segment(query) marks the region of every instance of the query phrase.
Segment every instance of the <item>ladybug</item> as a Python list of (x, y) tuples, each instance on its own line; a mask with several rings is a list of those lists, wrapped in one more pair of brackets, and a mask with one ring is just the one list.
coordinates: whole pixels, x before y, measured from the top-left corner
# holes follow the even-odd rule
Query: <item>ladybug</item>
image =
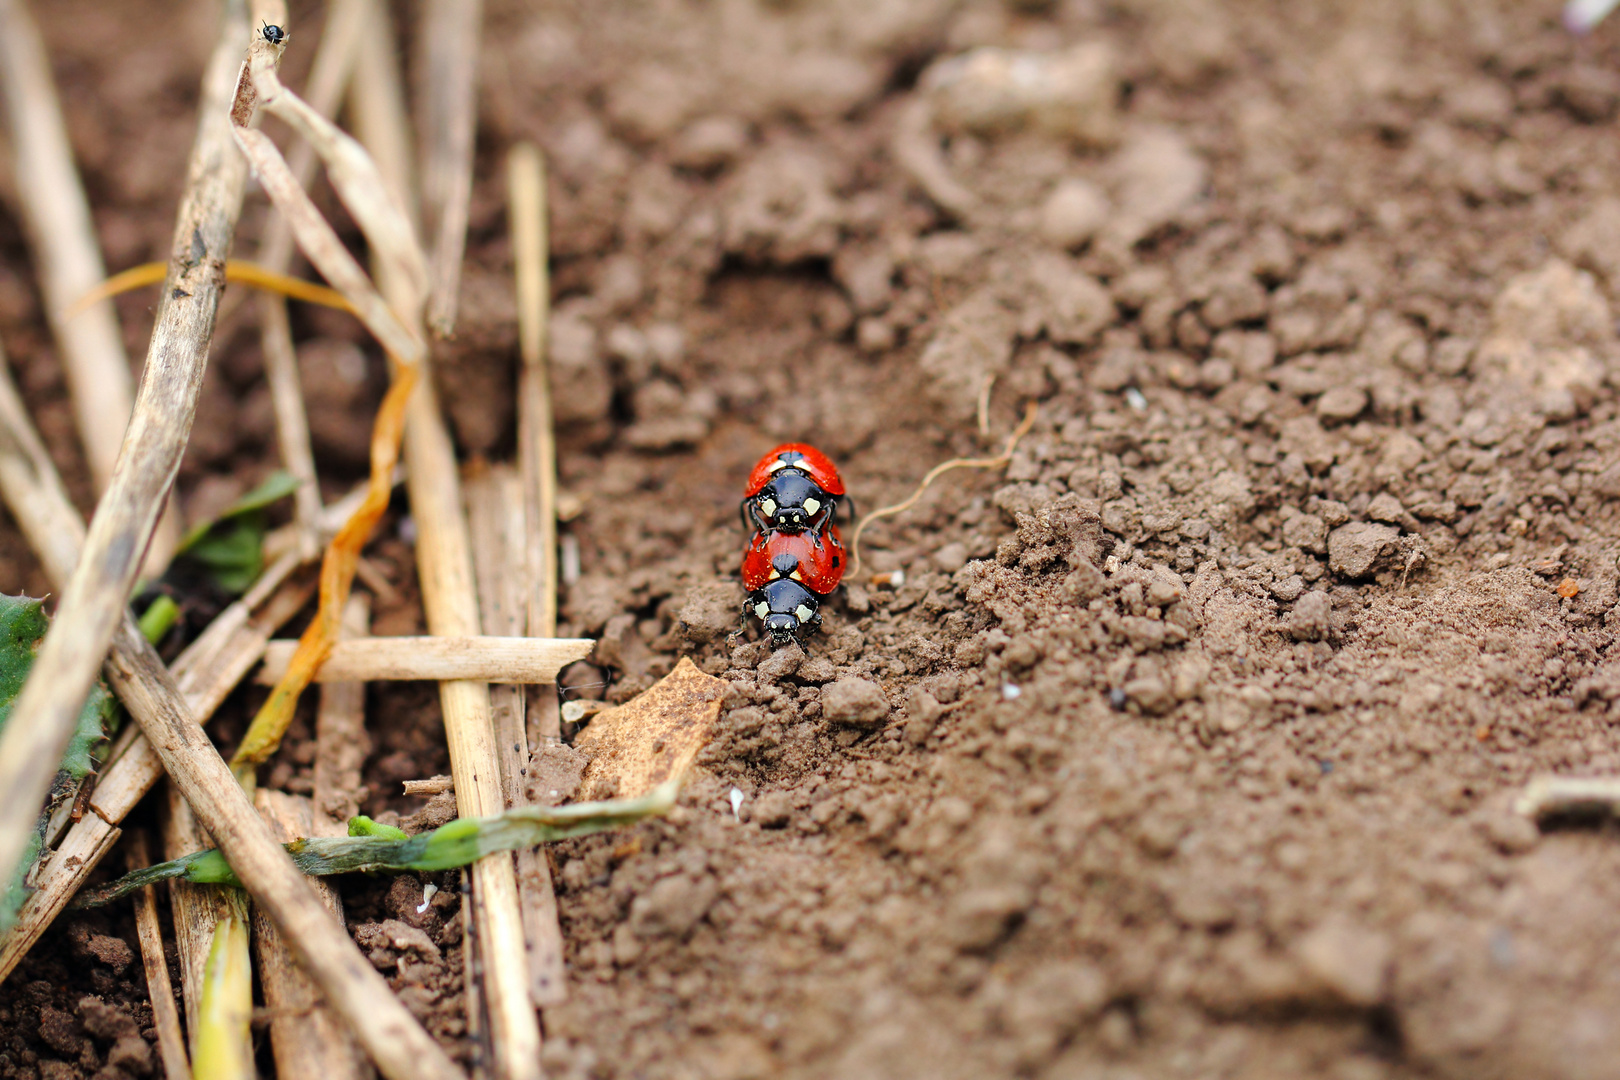
[(272, 24), (262, 23), (261, 35), (270, 45), (282, 45), (286, 40), (286, 32), (281, 26)]
[(809, 531), (819, 544), (822, 532), (832, 523), (838, 502), (845, 496), (845, 487), (836, 467), (826, 455), (808, 444), (790, 443), (776, 447), (759, 460), (751, 472), (740, 510), (745, 524), (764, 532), (799, 533)]
[(771, 581), (784, 578), (799, 582), (815, 593), (825, 597), (839, 585), (846, 563), (845, 553), (837, 527), (830, 526), (824, 541), (805, 533), (756, 532), (743, 559), (742, 572), (744, 587), (752, 592)]
[(819, 610), (821, 598), (802, 584), (787, 577), (780, 577), (751, 592), (748, 602), (749, 610), (760, 620), (774, 647), (779, 648), (796, 641), (803, 645), (802, 637), (819, 629), (821, 618)]

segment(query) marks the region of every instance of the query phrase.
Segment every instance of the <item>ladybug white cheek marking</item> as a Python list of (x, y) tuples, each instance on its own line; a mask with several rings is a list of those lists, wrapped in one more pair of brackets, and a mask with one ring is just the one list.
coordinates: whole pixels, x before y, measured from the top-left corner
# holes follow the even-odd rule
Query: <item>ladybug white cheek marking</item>
[(756, 604), (755, 611), (756, 617), (763, 621), (769, 613), (769, 605), (763, 602)]
[(802, 604), (796, 608), (794, 613), (799, 623), (803, 624), (809, 622), (813, 614), (806, 605)]
[(795, 569), (790, 576), (792, 580), (802, 582), (803, 579), (799, 571)]
[(807, 514), (813, 515), (817, 513), (821, 507), (820, 501), (812, 497), (805, 500), (804, 505), (804, 509)]
[(767, 517), (774, 515), (777, 510), (777, 504), (771, 498), (767, 498), (760, 503), (760, 508)]
[(788, 466), (788, 462), (779, 458), (769, 465), (768, 471), (773, 473)]

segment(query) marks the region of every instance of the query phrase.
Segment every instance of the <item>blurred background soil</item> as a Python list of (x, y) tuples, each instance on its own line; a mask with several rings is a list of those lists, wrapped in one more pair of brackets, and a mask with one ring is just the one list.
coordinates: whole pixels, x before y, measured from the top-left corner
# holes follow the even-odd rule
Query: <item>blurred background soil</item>
[[(465, 458), (511, 456), (516, 348), (502, 163), (515, 139), (538, 140), (551, 162), (555, 305), (552, 339), (563, 483), (585, 508), (565, 529), (580, 564), (564, 595), (564, 632), (599, 637), (598, 662), (564, 674), (572, 693), (626, 700), (688, 655), (736, 688), (716, 739), (671, 819), (554, 848), (572, 996), (544, 1017), (554, 1077), (685, 1078), (1613, 1077), (1620, 1066), (1620, 847), (1610, 831), (1537, 831), (1509, 807), (1534, 773), (1614, 774), (1620, 674), (1612, 659), (1620, 526), (1620, 348), (1613, 309), (1620, 283), (1620, 24), (1572, 38), (1552, 2), (1168, 0), (563, 0), (487, 4), (478, 170), (460, 328), (438, 372)], [(166, 253), (211, 26), (205, 5), (37, 3), (111, 269)], [(936, 461), (996, 452), (1030, 400), (1041, 411), (1005, 473), (951, 473), (907, 515), (872, 528), (863, 566), (804, 653), (726, 639), (737, 623), (741, 479), (769, 445), (803, 438), (833, 454), (863, 511), (902, 498)], [(0, 1078), (119, 1080), (142, 1070), (98, 996), (151, 1037), (129, 910), (66, 917), (0, 991)], [(343, 882), (353, 930), (436, 1033), (464, 1055), (455, 875), (430, 875), (447, 889), (420, 915), (421, 880)], [(274, 432), (254, 334), (241, 317), (220, 338), (178, 491), (189, 519), (210, 513), (275, 468)], [(332, 495), (361, 475), (382, 360), (344, 317), (295, 313), (317, 453)], [(9, 189), (0, 189), (0, 330), (41, 429), (85, 509), (90, 492)], [(369, 814), (412, 814), (397, 781), (447, 771), (431, 687), (373, 688)], [(378, 600), (378, 633), (417, 630), (413, 571), (396, 519), (372, 550), (398, 593)], [(44, 580), (9, 518), (0, 523), (0, 583), (39, 596)], [(319, 31), (320, 5), (294, 2), (287, 77), (297, 87)], [(308, 724), (269, 771), (272, 786), (309, 789)], [(119, 300), (132, 355), (144, 354), (150, 296)], [(217, 729), (228, 743), (263, 691), (244, 690)], [(254, 197), (242, 233), (253, 236), (266, 211)]]

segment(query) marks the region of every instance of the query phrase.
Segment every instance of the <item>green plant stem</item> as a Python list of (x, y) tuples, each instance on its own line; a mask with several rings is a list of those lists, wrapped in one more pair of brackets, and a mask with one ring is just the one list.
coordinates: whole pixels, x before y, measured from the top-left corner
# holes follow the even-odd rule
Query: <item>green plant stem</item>
[[(283, 846), (305, 875), (320, 876), (354, 872), (394, 872), (443, 870), (468, 865), (489, 854), (595, 833), (667, 812), (674, 803), (679, 781), (669, 781), (640, 799), (602, 801), (558, 807), (523, 806), (494, 817), (455, 820), (430, 833), (402, 839), (392, 834), (399, 832), (358, 817), (350, 822), (351, 834), (359, 828), (367, 834), (338, 838), (300, 838)], [(234, 873), (218, 849), (210, 849), (132, 872), (103, 887), (81, 891), (73, 907), (99, 907), (151, 883), (178, 878), (198, 884), (240, 885)]]

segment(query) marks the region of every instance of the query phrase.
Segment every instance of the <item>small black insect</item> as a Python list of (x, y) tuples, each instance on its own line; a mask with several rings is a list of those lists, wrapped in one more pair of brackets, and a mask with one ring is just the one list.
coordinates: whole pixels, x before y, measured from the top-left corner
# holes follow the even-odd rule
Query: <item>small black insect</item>
[(285, 42), (287, 36), (285, 30), (278, 25), (262, 24), (261, 32), (264, 39), (272, 45), (280, 45)]

